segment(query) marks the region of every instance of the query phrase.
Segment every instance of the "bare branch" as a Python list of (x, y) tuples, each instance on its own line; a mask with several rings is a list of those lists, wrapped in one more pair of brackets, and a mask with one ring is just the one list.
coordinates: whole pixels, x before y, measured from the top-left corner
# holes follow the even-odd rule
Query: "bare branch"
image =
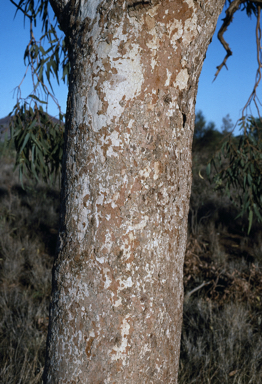
[(227, 53), (222, 63), (218, 66), (217, 67), (217, 71), (214, 78), (213, 82), (214, 82), (224, 65), (227, 69), (226, 63), (228, 58), (233, 54), (228, 44), (225, 40), (223, 36), (231, 22), (232, 22), (234, 13), (238, 10), (240, 5), (246, 1), (247, 0), (234, 0), (230, 5), (226, 11), (226, 16), (223, 20), (223, 23), (218, 33), (218, 38), (225, 49)]
[[(224, 36), (223, 36), (233, 19), (234, 13), (239, 9), (240, 5), (247, 2), (247, 0), (234, 0), (230, 5), (226, 11), (226, 16), (223, 20), (223, 23), (218, 33), (218, 38), (225, 49), (227, 53), (223, 61), (220, 65), (216, 67), (217, 69), (213, 82), (214, 82), (224, 65), (227, 69), (228, 69), (226, 64), (227, 60), (233, 53), (230, 48), (228, 43), (225, 41)], [(262, 0), (255, 0), (257, 1), (253, 1), (253, 3), (262, 4)]]

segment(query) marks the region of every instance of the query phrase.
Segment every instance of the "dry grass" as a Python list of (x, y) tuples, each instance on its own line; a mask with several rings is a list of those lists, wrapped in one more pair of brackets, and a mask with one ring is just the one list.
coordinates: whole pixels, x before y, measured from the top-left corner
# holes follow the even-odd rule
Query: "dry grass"
[(249, 238), (242, 229), (247, 227), (246, 219), (235, 221), (236, 211), (228, 199), (212, 191), (206, 181), (200, 178), (196, 170), (194, 174), (189, 221), (189, 232), (184, 271), (185, 296), (179, 379), (179, 384), (232, 384), (254, 384), (262, 382), (262, 234), (261, 227), (255, 225)]
[(58, 217), (59, 195), (58, 191), (53, 191), (40, 186), (35, 190), (31, 188), (23, 191), (17, 182), (17, 177), (13, 174), (11, 158), (0, 158), (1, 171), (0, 206), (0, 300), (0, 383), (15, 384), (22, 383), (26, 384), (41, 383), (44, 364), (46, 339), (48, 320), (49, 299), (51, 290), (51, 270), (54, 256)]
[(184, 312), (179, 379), (179, 384), (238, 383), (262, 383), (262, 307), (261, 303), (262, 293), (262, 269), (258, 263), (249, 263), (242, 258), (240, 263), (229, 263), (230, 255), (226, 255), (221, 261), (209, 249), (213, 250), (215, 245), (219, 244), (217, 240), (213, 243), (202, 242), (190, 236), (185, 260), (185, 293)]
[[(234, 221), (235, 211), (228, 200), (211, 191), (207, 181), (198, 177), (198, 167), (195, 173), (189, 220), (189, 233), (184, 276), (185, 293), (184, 316), (179, 377), (179, 384), (228, 384), (262, 383), (262, 239), (260, 227), (255, 227), (248, 239), (241, 229), (245, 223)], [(42, 383), (48, 320), (48, 310), (51, 287), (51, 271), (55, 249), (58, 223), (59, 195), (58, 189), (49, 189), (42, 185), (35, 189), (31, 187), (24, 191), (19, 185), (17, 177), (12, 171), (13, 157), (6, 154), (0, 160), (1, 173), (0, 180), (0, 372), (0, 382), (6, 384), (25, 384)]]
[(258, 325), (254, 326), (250, 318), (250, 311), (246, 305), (242, 303), (230, 303), (226, 304), (221, 307), (210, 300), (202, 298), (196, 298), (185, 303), (184, 308), (184, 319), (181, 349), (180, 369), (179, 376), (179, 384), (186, 384), (197, 383), (202, 384), (253, 383), (261, 383), (262, 375), (262, 368), (261, 364), (262, 356), (262, 336), (258, 329)]

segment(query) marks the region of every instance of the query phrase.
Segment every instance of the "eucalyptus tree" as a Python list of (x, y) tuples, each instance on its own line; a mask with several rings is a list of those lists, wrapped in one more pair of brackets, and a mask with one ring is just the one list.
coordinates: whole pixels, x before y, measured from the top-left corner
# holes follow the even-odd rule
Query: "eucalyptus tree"
[[(187, 221), (191, 184), (191, 152), (198, 81), (207, 49), (212, 37), (225, 0), (142, 0), (49, 0), (66, 38), (61, 46), (66, 48), (69, 61), (64, 62), (64, 68), (70, 65), (69, 88), (66, 117), (62, 174), (62, 200), (58, 249), (53, 271), (53, 283), (44, 382), (52, 383), (177, 383), (183, 303), (183, 266), (187, 233)], [(218, 69), (216, 76), (232, 52), (223, 39), (223, 33), (232, 20), (234, 13), (241, 5), (256, 12), (259, 7), (256, 3), (235, 0), (230, 3), (219, 37), (228, 53)], [(33, 0), (21, 0), (17, 6), (28, 13), (33, 23), (37, 13), (33, 14), (34, 4)], [(46, 51), (40, 50), (41, 59), (36, 66), (39, 81), (42, 85)], [(53, 41), (48, 33), (48, 7), (42, 8), (40, 12), (50, 45)], [(56, 73), (59, 54), (54, 54), (45, 74)], [(38, 54), (37, 48), (37, 55), (28, 56), (33, 63)], [(43, 0), (39, 3), (48, 6), (48, 0)]]
[(59, 238), (59, 249), (53, 272), (53, 286), (45, 377), (45, 383), (63, 382), (100, 383), (176, 383), (178, 370), (183, 303), (183, 266), (187, 234), (187, 221), (191, 182), (191, 150), (194, 122), (194, 110), (198, 80), (207, 48), (215, 30), (217, 20), (224, 4), (223, 0), (211, 0), (203, 2), (186, 1), (97, 1), (77, 2), (56, 0), (51, 2), (60, 24), (67, 37), (71, 69), (66, 121), (65, 152), (63, 172), (62, 213)]

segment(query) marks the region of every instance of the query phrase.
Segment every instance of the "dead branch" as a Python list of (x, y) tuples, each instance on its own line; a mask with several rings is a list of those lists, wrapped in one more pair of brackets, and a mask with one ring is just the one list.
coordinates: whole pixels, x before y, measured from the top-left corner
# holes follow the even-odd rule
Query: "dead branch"
[(227, 69), (228, 69), (226, 64), (227, 60), (233, 53), (230, 48), (228, 43), (225, 41), (224, 36), (223, 36), (231, 22), (232, 22), (234, 14), (239, 8), (242, 3), (246, 2), (246, 0), (234, 0), (230, 5), (226, 11), (226, 16), (223, 20), (223, 23), (218, 33), (218, 38), (221, 43), (226, 51), (227, 53), (223, 61), (220, 65), (216, 67), (217, 69), (213, 82), (214, 82), (224, 65)]
[(188, 301), (188, 300), (192, 294), (196, 292), (205, 286), (211, 284), (211, 281), (206, 282), (204, 281), (203, 283), (189, 292), (187, 293), (184, 300), (186, 301), (184, 302)]

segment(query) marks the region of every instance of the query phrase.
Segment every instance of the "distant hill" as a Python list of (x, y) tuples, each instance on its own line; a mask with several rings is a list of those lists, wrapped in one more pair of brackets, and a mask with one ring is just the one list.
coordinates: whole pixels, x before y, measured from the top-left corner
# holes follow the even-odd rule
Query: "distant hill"
[[(12, 118), (13, 117), (8, 115), (8, 116), (5, 117), (0, 119), (0, 141), (3, 141), (5, 136), (6, 131), (8, 135), (8, 138), (10, 134), (8, 130), (10, 121), (11, 121)], [(56, 118), (50, 115), (48, 115), (51, 121), (55, 123), (59, 123), (59, 119)]]
[(0, 120), (0, 125), (4, 125), (9, 124), (10, 120), (11, 120), (11, 116), (7, 116), (1, 119)]

